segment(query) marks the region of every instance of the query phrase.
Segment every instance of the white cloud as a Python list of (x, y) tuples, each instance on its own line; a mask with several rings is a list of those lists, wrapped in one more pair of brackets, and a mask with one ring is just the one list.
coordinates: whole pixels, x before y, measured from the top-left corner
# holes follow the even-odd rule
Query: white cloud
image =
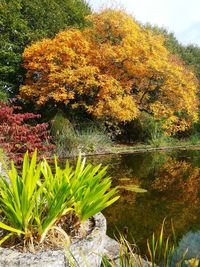
[(200, 0), (143, 0), (119, 0), (115, 1), (103, 0), (89, 0), (89, 2), (95, 10), (102, 6), (107, 6), (111, 5), (116, 2), (120, 3), (120, 5), (125, 7), (128, 12), (134, 15), (136, 19), (144, 23), (148, 22), (162, 26), (166, 27), (169, 31), (174, 32), (178, 39), (185, 44), (190, 43), (196, 43), (200, 45), (200, 17), (199, 13), (200, 7)]

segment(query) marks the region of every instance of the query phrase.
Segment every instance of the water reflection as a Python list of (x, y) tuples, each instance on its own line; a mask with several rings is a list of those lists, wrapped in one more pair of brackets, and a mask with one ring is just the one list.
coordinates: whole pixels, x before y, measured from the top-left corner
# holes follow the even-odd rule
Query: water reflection
[(151, 185), (151, 190), (155, 190), (162, 193), (160, 198), (163, 198), (184, 202), (184, 203), (189, 202), (195, 204), (199, 201), (200, 180), (199, 169), (198, 167), (194, 167), (192, 164), (185, 161), (178, 161), (172, 157), (168, 157), (166, 162), (160, 169), (156, 175), (154, 180)]
[(119, 184), (121, 178), (126, 178), (130, 179), (130, 183), (135, 184), (143, 188), (147, 189), (147, 193), (140, 194), (124, 190), (119, 201), (104, 212), (108, 220), (108, 231), (110, 235), (116, 235), (118, 230), (126, 233), (129, 239), (134, 238), (142, 252), (146, 253), (146, 239), (150, 237), (153, 231), (159, 230), (162, 221), (167, 215), (167, 232), (171, 230), (170, 223), (170, 219), (173, 219), (176, 230), (177, 237), (180, 239), (190, 231), (194, 232), (200, 230), (200, 151), (187, 151), (165, 152), (112, 156), (106, 156), (99, 158), (89, 158), (90, 161), (100, 162), (111, 165), (109, 171), (113, 178), (114, 184)]

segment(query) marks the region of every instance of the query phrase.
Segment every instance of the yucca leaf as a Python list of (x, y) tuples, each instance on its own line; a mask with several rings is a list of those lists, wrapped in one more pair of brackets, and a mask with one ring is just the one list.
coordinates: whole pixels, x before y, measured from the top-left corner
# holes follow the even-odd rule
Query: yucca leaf
[(165, 266), (168, 266), (168, 262), (169, 252), (169, 237), (168, 237), (165, 244), (164, 255), (164, 260)]
[(150, 247), (149, 240), (147, 240), (147, 247), (150, 258), (151, 264), (152, 262), (152, 267), (154, 266), (153, 255), (152, 256), (152, 251)]
[(10, 232), (13, 232), (19, 234), (24, 234), (24, 232), (18, 229), (11, 227), (7, 225), (2, 222), (0, 222), (0, 228), (1, 228)]
[(0, 245), (3, 243), (12, 236), (13, 236), (13, 233), (9, 233), (9, 234), (5, 236), (1, 239), (0, 240)]
[(164, 226), (166, 218), (164, 218), (161, 228), (159, 237), (158, 246), (158, 261), (160, 261), (161, 256), (162, 252), (163, 242), (163, 238)]
[(9, 188), (13, 194), (15, 204), (18, 206), (19, 209), (21, 207), (20, 198), (19, 192), (20, 192), (19, 184), (17, 183), (18, 179), (18, 175), (17, 170), (15, 166), (13, 161), (12, 160), (11, 167), (11, 171), (9, 173), (9, 177), (11, 184), (10, 183)]
[(27, 151), (24, 156), (23, 161), (22, 174), (23, 180), (26, 180), (27, 173), (29, 169), (29, 160), (28, 151)]
[(82, 215), (80, 219), (82, 221), (84, 221), (93, 216), (107, 207), (115, 202), (119, 199), (119, 196), (117, 196), (108, 201), (104, 203), (99, 202), (94, 204), (93, 206), (92, 204), (85, 207), (85, 209), (82, 209)]
[(174, 241), (175, 246), (177, 246), (177, 240), (174, 226), (172, 219), (171, 220), (171, 226), (173, 238), (173, 243)]

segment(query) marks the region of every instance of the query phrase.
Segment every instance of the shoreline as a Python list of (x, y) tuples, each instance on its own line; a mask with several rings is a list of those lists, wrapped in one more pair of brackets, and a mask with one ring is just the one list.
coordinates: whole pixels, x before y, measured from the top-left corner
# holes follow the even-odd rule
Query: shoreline
[[(169, 146), (153, 147), (149, 145), (143, 145), (139, 146), (135, 145), (123, 145), (117, 144), (117, 145), (112, 146), (110, 151), (105, 151), (93, 153), (84, 153), (83, 151), (84, 156), (97, 156), (121, 154), (131, 154), (142, 153), (158, 151), (176, 150), (183, 150), (195, 148), (199, 148), (200, 151), (200, 144), (188, 145), (179, 145)], [(66, 156), (69, 157), (75, 157), (78, 155), (74, 155), (72, 156)]]
[[(150, 145), (138, 145), (133, 145), (117, 144), (113, 144), (113, 146), (109, 147), (108, 150), (101, 151), (88, 153), (83, 151), (80, 151), (83, 156), (88, 157), (92, 157), (96, 156), (96, 157), (100, 156), (126, 154), (133, 154), (151, 152), (159, 151), (176, 150), (182, 150), (193, 149), (200, 150), (200, 144), (190, 144), (176, 145), (166, 146), (154, 147)], [(70, 158), (75, 158), (80, 154), (78, 153), (72, 155), (58, 156), (59, 159), (62, 160)], [(45, 158), (48, 160), (52, 160), (55, 158), (52, 156)], [(7, 161), (8, 159), (6, 160), (2, 158), (0, 158), (0, 162), (3, 161)]]

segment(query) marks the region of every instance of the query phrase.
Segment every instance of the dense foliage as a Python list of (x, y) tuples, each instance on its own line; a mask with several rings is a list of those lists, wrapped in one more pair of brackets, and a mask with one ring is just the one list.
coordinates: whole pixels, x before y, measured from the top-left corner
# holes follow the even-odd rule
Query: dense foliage
[(89, 19), (94, 25), (83, 30), (71, 29), (60, 33), (53, 39), (45, 39), (25, 49), (24, 56), (24, 66), (27, 70), (26, 83), (21, 89), (21, 96), (26, 99), (30, 99), (41, 105), (51, 100), (64, 103), (72, 108), (82, 107), (96, 118), (121, 122), (130, 121), (140, 117), (141, 111), (146, 112), (162, 122), (162, 127), (168, 135), (188, 129), (198, 118), (197, 111), (198, 100), (196, 96), (198, 82), (191, 70), (187, 68), (179, 58), (169, 53), (164, 44), (164, 38), (147, 29), (143, 29), (132, 17), (121, 11), (106, 10), (98, 14), (89, 15)]
[(0, 42), (0, 91), (7, 91), (17, 93), (20, 84), (23, 82), (24, 72), (21, 66), (22, 60), (22, 53), (26, 45), (33, 41), (48, 37), (52, 37), (61, 30), (65, 29), (69, 26), (76, 26), (83, 27), (86, 22), (84, 16), (90, 13), (90, 9), (87, 3), (83, 0), (42, 0), (44, 1), (36, 0), (0, 0), (0, 33), (1, 37)]
[[(54, 246), (58, 246), (59, 234), (62, 238), (62, 247), (69, 241), (67, 229), (72, 235), (72, 228), (74, 229), (86, 220), (101, 211), (114, 202), (119, 198), (116, 194), (116, 188), (110, 189), (111, 185), (111, 179), (107, 176), (106, 167), (101, 169), (101, 165), (93, 166), (91, 164), (85, 165), (85, 158), (83, 161), (79, 155), (75, 169), (67, 161), (64, 170), (59, 167), (55, 156), (55, 165), (51, 168), (46, 159), (37, 163), (36, 150), (33, 154), (31, 161), (29, 161), (28, 153), (25, 154), (22, 169), (18, 172), (13, 162), (11, 170), (7, 172), (8, 178), (1, 176), (0, 183), (0, 202), (1, 206), (0, 213), (1, 218), (0, 227), (5, 230), (3, 238), (0, 240), (0, 244), (12, 236), (13, 245), (20, 243), (20, 245), (29, 249), (33, 249), (33, 245), (39, 245), (48, 239), (48, 246), (54, 241)], [(53, 233), (57, 234), (55, 241)], [(69, 225), (69, 230), (67, 227), (67, 222)]]
[(28, 121), (35, 119), (40, 118), (40, 114), (26, 113), (19, 113), (21, 107), (14, 106), (12, 107), (0, 101), (0, 145), (8, 155), (11, 159), (12, 158), (16, 160), (20, 160), (23, 158), (23, 154), (27, 151), (32, 152), (38, 147), (40, 154), (45, 155), (49, 155), (50, 151), (55, 147), (49, 144), (50, 137), (47, 129), (49, 124), (45, 123), (36, 124), (31, 125)]
[(168, 49), (174, 54), (178, 55), (185, 63), (193, 69), (198, 79), (199, 81), (200, 79), (200, 48), (199, 46), (194, 44), (190, 44), (185, 46), (178, 41), (173, 33), (169, 32), (164, 28), (162, 28), (158, 26), (153, 26), (149, 24), (148, 23), (145, 27), (152, 30), (156, 33), (158, 34), (162, 34), (165, 38), (165, 44)]

